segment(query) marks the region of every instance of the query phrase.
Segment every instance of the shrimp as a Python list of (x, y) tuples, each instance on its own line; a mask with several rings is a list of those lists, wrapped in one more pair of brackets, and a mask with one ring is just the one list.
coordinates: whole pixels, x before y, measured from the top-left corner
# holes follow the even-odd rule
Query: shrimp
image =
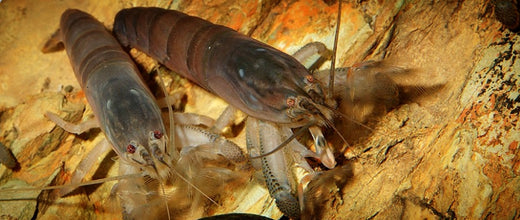
[[(260, 120), (271, 125), (263, 127), (271, 131), (261, 130), (252, 135), (261, 135), (265, 131), (268, 135), (283, 136), (287, 142), (296, 136), (288, 128), (299, 127), (310, 128), (317, 145), (325, 148), (326, 144), (322, 134), (315, 126), (332, 125), (333, 109), (334, 101), (326, 98), (326, 92), (321, 85), (300, 62), (288, 55), (268, 45), (248, 37), (224, 26), (216, 25), (202, 19), (176, 11), (157, 8), (133, 8), (120, 11), (116, 16), (114, 23), (114, 33), (123, 45), (134, 47), (148, 54), (174, 71), (193, 81), (203, 88), (224, 99), (232, 106), (236, 107), (250, 116), (248, 120)], [(288, 172), (270, 175), (274, 172), (279, 172), (278, 165), (282, 156), (278, 156), (274, 154), (263, 159), (262, 166), (269, 190), (282, 212), (293, 218), (299, 218), (300, 208), (291, 183), (287, 178)], [(334, 167), (335, 162), (331, 152), (327, 150), (320, 156), (304, 148), (300, 148), (301, 144), (295, 144), (302, 156), (295, 159), (304, 167), (308, 167), (303, 157), (311, 156), (320, 159), (330, 167)], [(248, 145), (256, 149), (249, 152), (253, 156), (268, 155), (279, 145), (286, 145), (281, 141), (270, 142), (268, 146), (259, 150), (257, 145), (262, 143), (261, 139), (253, 144), (255, 137), (248, 137)], [(254, 129), (256, 122), (248, 123), (248, 129)], [(277, 188), (280, 183), (285, 186)], [(284, 193), (278, 193), (281, 189)]]
[(113, 149), (125, 162), (132, 164), (143, 169), (146, 174), (155, 178), (168, 179), (170, 174), (168, 170), (172, 168), (172, 162), (178, 157), (178, 153), (167, 142), (166, 130), (161, 115), (161, 111), (155, 103), (155, 99), (139, 77), (137, 68), (129, 56), (121, 48), (116, 40), (106, 31), (104, 26), (91, 16), (78, 10), (67, 10), (62, 15), (60, 28), (61, 38), (68, 55), (75, 74), (95, 115), (100, 127), (105, 134)]
[[(99, 126), (105, 134), (113, 149), (122, 160), (120, 168), (120, 174), (135, 174), (140, 172), (153, 178), (165, 181), (170, 179), (174, 161), (178, 159), (178, 152), (168, 143), (160, 110), (153, 96), (139, 77), (137, 68), (129, 56), (123, 51), (118, 43), (95, 18), (81, 11), (71, 9), (64, 12), (61, 18), (59, 36), (68, 55), (75, 74), (96, 117)], [(96, 156), (92, 156), (83, 161), (78, 170), (88, 169)], [(122, 200), (124, 213), (132, 213), (135, 204)], [(136, 192), (130, 201), (146, 201), (145, 194), (140, 194)], [(74, 172), (73, 181), (81, 180), (85, 172)], [(104, 148), (95, 147), (93, 154), (102, 152)], [(52, 114), (48, 114), (48, 118), (58, 121)], [(102, 142), (101, 146), (106, 146), (107, 142)], [(66, 194), (70, 189), (61, 193)], [(140, 184), (145, 184), (141, 179)]]

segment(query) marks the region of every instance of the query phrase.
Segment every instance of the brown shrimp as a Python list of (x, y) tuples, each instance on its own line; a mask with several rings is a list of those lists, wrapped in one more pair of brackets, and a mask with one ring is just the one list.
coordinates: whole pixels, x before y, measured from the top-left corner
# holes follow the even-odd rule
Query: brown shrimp
[[(51, 41), (51, 43), (62, 42), (66, 50), (75, 74), (95, 115), (99, 125), (110, 143), (113, 149), (122, 160), (120, 173), (125, 174), (141, 173), (164, 181), (170, 179), (174, 161), (178, 160), (178, 151), (168, 143), (160, 108), (157, 105), (154, 97), (139, 76), (139, 71), (127, 53), (123, 51), (120, 45), (101, 23), (87, 13), (73, 9), (69, 9), (62, 14), (58, 41)], [(132, 213), (133, 206), (124, 207), (126, 213)], [(83, 163), (88, 164), (96, 157), (90, 158)], [(83, 178), (79, 173), (78, 179)], [(52, 113), (48, 115), (53, 119)], [(48, 46), (58, 46), (52, 44)]]
[[(116, 16), (114, 24), (114, 33), (122, 44), (140, 49), (168, 67), (222, 98), (251, 117), (262, 120), (275, 126), (292, 127), (331, 124), (333, 113), (330, 107), (332, 101), (326, 100), (325, 91), (320, 84), (298, 60), (268, 45), (248, 37), (224, 26), (216, 25), (202, 19), (176, 11), (157, 8), (133, 8), (120, 11)], [(283, 190), (276, 187), (269, 187), (270, 191), (282, 211), (289, 216), (298, 218), (300, 209), (293, 191), (284, 186)], [(269, 155), (262, 165), (267, 183), (273, 186), (283, 185), (292, 181), (279, 179), (282, 177), (292, 179), (284, 174), (272, 176), (268, 173), (278, 172), (276, 155)], [(276, 146), (264, 146), (256, 155), (263, 155), (273, 151)], [(324, 144), (323, 137), (318, 137), (316, 143)], [(285, 138), (295, 137), (290, 133), (285, 133)], [(329, 164), (333, 167), (335, 163), (332, 159)], [(305, 152), (304, 157), (313, 153)], [(279, 189), (285, 193), (279, 194)], [(281, 132), (274, 132), (280, 136)], [(298, 158), (299, 162), (304, 158)]]
[(110, 34), (101, 23), (91, 16), (78, 10), (69, 9), (63, 13), (60, 26), (61, 39), (68, 54), (76, 76), (95, 115), (101, 128), (112, 145), (114, 150), (123, 159), (129, 163), (138, 165), (143, 167), (149, 175), (159, 178), (168, 179), (169, 172), (160, 172), (172, 167), (171, 161), (179, 156), (173, 148), (168, 148), (164, 125), (161, 115), (161, 111), (155, 102), (155, 99), (140, 77), (139, 72), (129, 55), (121, 49), (120, 45)]

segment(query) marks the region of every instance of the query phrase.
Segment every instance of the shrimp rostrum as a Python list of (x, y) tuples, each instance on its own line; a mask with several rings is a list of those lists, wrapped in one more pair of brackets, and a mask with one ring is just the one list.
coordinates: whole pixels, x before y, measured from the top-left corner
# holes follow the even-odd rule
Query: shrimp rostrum
[[(291, 168), (293, 164), (313, 172), (303, 157), (314, 157), (320, 159), (325, 166), (335, 167), (335, 160), (319, 128), (323, 126), (332, 126), (335, 102), (328, 97), (323, 87), (298, 60), (268, 45), (253, 39), (224, 26), (216, 25), (202, 19), (176, 11), (157, 8), (132, 8), (120, 11), (115, 18), (114, 33), (123, 45), (136, 48), (146, 53), (172, 70), (191, 80), (203, 88), (224, 99), (231, 105), (249, 115), (246, 123), (248, 148), (251, 156), (261, 157), (261, 159), (252, 159), (253, 165), (261, 166), (268, 189), (280, 210), (286, 215), (292, 218), (299, 218), (301, 210), (300, 206), (302, 199), (296, 195), (297, 182)], [(317, 153), (311, 151), (294, 139), (295, 135), (290, 128), (299, 128), (298, 133), (308, 128), (315, 139)], [(288, 145), (281, 151), (273, 151), (279, 146)]]
[[(78, 10), (70, 9), (63, 13), (59, 32), (55, 35), (56, 39), (48, 43), (43, 51), (52, 51), (64, 46), (70, 59), (75, 74), (94, 113), (97, 123), (89, 123), (89, 125), (75, 126), (68, 124), (53, 114), (46, 114), (49, 118), (68, 131), (79, 133), (92, 127), (97, 124), (105, 134), (109, 142), (101, 142), (100, 146), (111, 146), (120, 158), (120, 174), (125, 175), (133, 174), (142, 177), (146, 176), (159, 182), (161, 186), (170, 185), (181, 182), (199, 190), (201, 189), (189, 181), (191, 177), (186, 174), (187, 166), (193, 169), (194, 164), (187, 164), (195, 160), (186, 159), (195, 154), (204, 151), (204, 157), (214, 157), (220, 155), (234, 163), (243, 163), (245, 159), (239, 147), (216, 134), (211, 133), (195, 125), (202, 123), (199, 117), (191, 117), (197, 119), (190, 120), (189, 115), (174, 114), (170, 110), (170, 139), (167, 134), (160, 109), (154, 97), (140, 77), (138, 69), (130, 57), (121, 47), (118, 42), (105, 28), (102, 24), (90, 15)], [(117, 185), (123, 208), (123, 213), (129, 216), (145, 215), (143, 204), (149, 202), (153, 194), (161, 194), (160, 190), (141, 192), (145, 181), (141, 178), (135, 178), (141, 180), (122, 179), (126, 183)], [(88, 156), (85, 160), (81, 162), (78, 169), (88, 169), (94, 158)], [(75, 172), (72, 181), (81, 181), (83, 172)], [(189, 123), (175, 124), (174, 117), (182, 117)], [(183, 146), (191, 146), (189, 150), (183, 150), (182, 157), (179, 152)], [(198, 149), (206, 149), (208, 145), (213, 147), (211, 152)], [(102, 151), (105, 147), (97, 147), (92, 151)], [(212, 120), (208, 119), (206, 124), (211, 127)], [(212, 193), (200, 192), (208, 196)], [(165, 206), (169, 216), (168, 205)], [(163, 207), (162, 203), (155, 205)], [(90, 152), (95, 155), (99, 152)], [(146, 215), (150, 216), (148, 210)]]

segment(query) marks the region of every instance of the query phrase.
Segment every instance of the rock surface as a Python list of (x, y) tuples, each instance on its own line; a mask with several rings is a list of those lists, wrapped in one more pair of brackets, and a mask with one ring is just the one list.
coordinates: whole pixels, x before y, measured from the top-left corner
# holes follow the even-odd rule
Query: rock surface
[[(381, 118), (370, 135), (350, 147), (337, 169), (320, 176), (308, 185), (316, 188), (306, 196), (317, 200), (307, 204), (317, 219), (418, 219), (458, 218), (469, 219), (495, 218), (500, 219), (517, 219), (520, 206), (520, 166), (518, 113), (520, 108), (519, 62), (520, 37), (506, 29), (494, 19), (489, 1), (394, 1), (347, 1), (343, 4), (337, 66), (350, 66), (364, 60), (384, 58), (393, 65), (414, 69), (414, 76), (400, 82), (409, 85), (432, 86), (442, 84), (442, 88), (400, 106)], [(79, 162), (104, 136), (98, 129), (81, 135), (68, 134), (43, 116), (46, 111), (55, 112), (68, 121), (79, 122), (92, 116), (89, 107), (76, 81), (65, 52), (42, 54), (40, 48), (58, 26), (60, 15), (67, 8), (77, 8), (90, 13), (111, 28), (115, 14), (122, 8), (141, 6), (169, 7), (233, 28), (289, 53), (312, 41), (320, 41), (332, 48), (337, 9), (337, 1), (225, 1), (179, 1), (169, 2), (143, 1), (108, 3), (72, 0), (41, 3), (7, 0), (0, 3), (0, 126), (0, 141), (13, 152), (22, 167), (18, 170), (10, 170), (0, 164), (0, 189), (34, 187), (65, 184)], [(67, 215), (85, 219), (98, 218), (122, 218), (110, 195), (113, 183), (84, 187), (71, 196), (59, 199), (50, 191), (20, 191), (0, 193), (0, 218), (13, 219), (57, 219)], [(247, 188), (244, 192), (249, 201), (240, 201), (238, 197), (225, 200), (222, 207), (212, 209), (214, 213), (245, 212), (261, 214), (276, 218), (280, 216), (266, 192), (258, 183)], [(168, 82), (180, 84), (188, 97), (185, 110), (216, 118), (225, 107), (225, 103), (185, 80), (174, 77)], [(117, 175), (117, 163), (110, 159), (116, 155), (110, 152), (88, 176), (94, 179)], [(246, 146), (242, 132), (235, 140), (240, 146)], [(154, 63), (141, 62), (146, 70)], [(131, 51), (140, 60), (140, 52)]]

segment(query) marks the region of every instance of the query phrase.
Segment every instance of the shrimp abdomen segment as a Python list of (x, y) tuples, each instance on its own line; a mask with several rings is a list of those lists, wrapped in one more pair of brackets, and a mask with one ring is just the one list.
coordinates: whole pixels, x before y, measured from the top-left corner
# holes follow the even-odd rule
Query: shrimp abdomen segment
[(132, 63), (131, 59), (122, 49), (117, 41), (105, 28), (102, 24), (90, 15), (75, 9), (69, 9), (63, 13), (60, 24), (61, 38), (64, 45), (77, 78), (81, 86), (84, 87), (90, 75), (95, 72), (94, 70), (108, 63), (119, 62), (125, 62)]
[(265, 120), (274, 121), (281, 123), (293, 123), (291, 119), (285, 112), (289, 107), (286, 102), (287, 98), (299, 96), (310, 98), (305, 91), (306, 77), (310, 74), (299, 62), (290, 56), (268, 45), (246, 36), (227, 27), (213, 24), (205, 20), (176, 11), (156, 8), (132, 8), (123, 10), (118, 13), (114, 22), (114, 32), (116, 36), (124, 46), (130, 46), (141, 50), (171, 69), (196, 83), (207, 90), (219, 96), (231, 104), (249, 115)]

